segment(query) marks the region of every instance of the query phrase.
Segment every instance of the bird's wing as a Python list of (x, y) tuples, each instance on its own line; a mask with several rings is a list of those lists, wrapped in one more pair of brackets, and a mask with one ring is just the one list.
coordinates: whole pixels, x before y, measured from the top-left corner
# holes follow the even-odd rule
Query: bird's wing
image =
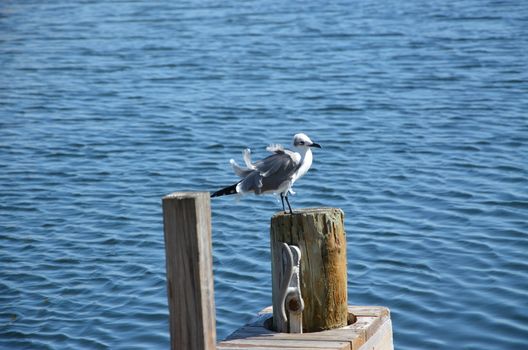
[(238, 165), (234, 159), (230, 159), (230, 163), (236, 175), (242, 178), (243, 178), (247, 177), (250, 173), (256, 169), (254, 165), (252, 164), (251, 159), (251, 152), (249, 148), (247, 148), (242, 151), (244, 161), (247, 167), (248, 168), (244, 168)]
[(231, 158), (230, 163), (236, 175), (242, 178), (244, 178), (254, 171), (254, 170), (246, 168), (244, 168), (238, 165), (234, 159), (232, 159)]
[(254, 163), (255, 169), (259, 171), (264, 177), (268, 177), (274, 174), (279, 173), (289, 177), (295, 172), (300, 164), (300, 154), (283, 149), (274, 153), (274, 154)]
[(255, 167), (252, 163), (251, 158), (251, 151), (249, 148), (245, 148), (243, 152), (243, 158), (248, 169), (255, 169)]
[(253, 191), (258, 194), (273, 191), (279, 189), (284, 182), (290, 180), (293, 175), (298, 169), (302, 160), (298, 153), (282, 149), (282, 150), (254, 163), (255, 169), (243, 180), (241, 182), (238, 189), (242, 192), (251, 192)]
[(280, 144), (271, 144), (266, 147), (266, 150), (272, 153), (284, 153), (284, 147)]

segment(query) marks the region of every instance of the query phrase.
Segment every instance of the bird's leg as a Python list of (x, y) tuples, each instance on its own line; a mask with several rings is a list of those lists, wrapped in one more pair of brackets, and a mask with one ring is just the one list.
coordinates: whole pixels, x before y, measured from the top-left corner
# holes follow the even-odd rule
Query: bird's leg
[(289, 208), (290, 212), (290, 214), (293, 214), (293, 212), (290, 204), (288, 198), (287, 194), (285, 197), (285, 198)]
[(286, 212), (284, 204), (284, 194), (282, 193), (280, 193), (281, 200), (283, 211)]

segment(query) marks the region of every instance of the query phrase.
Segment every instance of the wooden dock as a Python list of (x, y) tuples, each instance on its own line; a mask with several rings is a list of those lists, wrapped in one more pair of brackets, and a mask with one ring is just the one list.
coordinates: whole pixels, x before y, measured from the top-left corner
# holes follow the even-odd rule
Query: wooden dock
[(167, 283), (171, 342), (171, 350), (286, 350), (290, 349), (323, 350), (393, 350), (392, 327), (389, 310), (379, 306), (347, 306), (346, 235), (344, 231), (344, 213), (338, 208), (322, 208), (299, 210), (292, 214), (278, 213), (272, 218), (271, 229), (272, 275), (272, 306), (261, 311), (253, 321), (243, 326), (222, 342), (216, 343), (214, 290), (212, 266), (211, 217), (209, 192), (174, 193), (164, 197), (162, 201), (166, 255)]
[(323, 349), (332, 350), (393, 350), (392, 333), (392, 328), (389, 310), (385, 307), (375, 306), (348, 306), (349, 317), (354, 323), (340, 328), (318, 332), (297, 334), (293, 333), (278, 333), (270, 330), (272, 311), (271, 307), (262, 310), (256, 318), (246, 325), (236, 331), (217, 345), (217, 350), (260, 350), (267, 349), (282, 350), (293, 349), (319, 350)]

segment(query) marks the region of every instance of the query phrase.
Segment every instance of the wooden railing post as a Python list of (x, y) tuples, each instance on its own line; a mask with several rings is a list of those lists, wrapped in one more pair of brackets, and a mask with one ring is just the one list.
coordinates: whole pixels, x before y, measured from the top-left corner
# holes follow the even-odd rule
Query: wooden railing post
[(212, 266), (211, 222), (210, 198), (208, 192), (196, 192), (194, 193), (173, 193), (164, 197), (162, 201), (163, 210), (164, 233), (166, 253), (167, 289), (170, 317), (171, 350), (212, 350), (216, 348), (216, 335), (214, 293)]
[(279, 316), (280, 303), (279, 288), (282, 279), (280, 261), (281, 243), (298, 246), (301, 251), (300, 273), (301, 285), (301, 294), (304, 301), (304, 309), (302, 313), (303, 332), (314, 332), (342, 327), (347, 325), (347, 278), (346, 235), (344, 229), (344, 215), (342, 210), (335, 208), (317, 208), (315, 209), (303, 209), (296, 211), (292, 214), (280, 212), (272, 217), (270, 233), (272, 274), (273, 329), (284, 332), (286, 328)]

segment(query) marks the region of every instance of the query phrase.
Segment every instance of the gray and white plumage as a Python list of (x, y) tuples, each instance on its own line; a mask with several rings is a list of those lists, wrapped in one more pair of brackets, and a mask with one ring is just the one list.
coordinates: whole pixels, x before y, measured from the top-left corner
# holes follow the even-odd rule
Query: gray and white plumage
[(302, 133), (294, 135), (293, 144), (297, 151), (288, 150), (281, 146), (276, 144), (268, 146), (267, 150), (273, 154), (252, 164), (251, 157), (251, 153), (249, 149), (243, 150), (243, 156), (246, 167), (240, 167), (232, 158), (230, 162), (236, 175), (242, 179), (235, 184), (215, 192), (210, 197), (214, 197), (238, 193), (239, 194), (253, 193), (257, 195), (271, 193), (280, 195), (281, 199), (285, 197), (291, 212), (291, 208), (287, 197), (289, 193), (293, 193), (292, 188), (294, 182), (304, 175), (311, 166), (313, 159), (311, 147), (316, 147), (321, 148), (319, 144), (313, 142), (307, 135)]

